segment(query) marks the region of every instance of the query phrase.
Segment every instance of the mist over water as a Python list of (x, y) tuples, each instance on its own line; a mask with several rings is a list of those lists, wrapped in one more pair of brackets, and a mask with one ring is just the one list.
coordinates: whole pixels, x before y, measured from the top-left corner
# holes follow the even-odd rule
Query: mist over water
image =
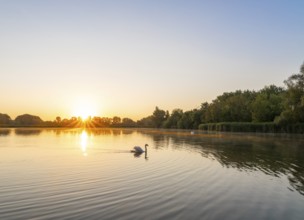
[[(96, 219), (301, 219), (304, 214), (304, 141), (303, 136), (287, 135), (222, 134), (210, 134), (185, 131), (135, 129), (0, 129), (0, 219), (7, 219), (87, 219), (91, 218)], [(134, 154), (129, 151), (136, 145), (144, 147), (145, 143), (149, 144), (146, 154)]]

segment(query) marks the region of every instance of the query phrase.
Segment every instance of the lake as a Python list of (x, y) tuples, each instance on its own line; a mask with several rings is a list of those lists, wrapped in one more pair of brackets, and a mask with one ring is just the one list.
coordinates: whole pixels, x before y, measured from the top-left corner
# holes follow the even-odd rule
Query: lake
[[(291, 135), (268, 135), (216, 133), (210, 134), (199, 132), (164, 130), (135, 129), (9, 129), (1, 128), (0, 133), (0, 219), (172, 219), (303, 219), (304, 213), (304, 137)], [(139, 145), (143, 147), (147, 142), (149, 146), (147, 152), (140, 155), (131, 153), (132, 146)]]

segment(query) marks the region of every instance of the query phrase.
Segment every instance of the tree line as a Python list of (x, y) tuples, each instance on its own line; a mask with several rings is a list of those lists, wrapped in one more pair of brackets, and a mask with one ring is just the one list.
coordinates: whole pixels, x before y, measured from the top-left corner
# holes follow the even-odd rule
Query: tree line
[(85, 121), (78, 117), (73, 117), (69, 119), (62, 119), (58, 116), (54, 121), (43, 122), (38, 116), (22, 115), (13, 120), (7, 114), (0, 114), (0, 125), (11, 126), (44, 126), (67, 127), (133, 127), (156, 128), (189, 129), (218, 130), (233, 130), (233, 128), (241, 131), (251, 126), (253, 128), (248, 131), (254, 131), (261, 128), (261, 132), (266, 131), (270, 126), (272, 130), (287, 131), (286, 128), (293, 126), (297, 126), (304, 130), (303, 122), (304, 124), (304, 62), (299, 73), (293, 74), (286, 80), (284, 81), (285, 87), (280, 87), (273, 85), (266, 86), (259, 91), (243, 90), (237, 90), (233, 92), (225, 92), (210, 103), (206, 102), (202, 103), (199, 108), (187, 111), (177, 108), (171, 112), (156, 107), (152, 114), (137, 121), (127, 118), (121, 118), (117, 116), (112, 118), (104, 117), (90, 117)]
[(27, 114), (17, 116), (15, 120), (12, 120), (10, 116), (6, 114), (0, 114), (0, 126), (3, 127), (86, 127), (90, 128), (99, 127), (136, 127), (138, 123), (129, 118), (121, 118), (117, 116), (112, 118), (106, 117), (89, 117), (84, 120), (80, 117), (71, 117), (70, 119), (64, 118), (63, 119), (58, 115), (54, 121), (44, 121), (38, 116)]
[[(152, 115), (138, 121), (138, 125), (142, 127), (170, 128), (185, 129), (222, 130), (230, 130), (235, 129), (241, 131), (247, 127), (247, 131), (254, 131), (258, 129), (266, 131), (271, 128), (274, 131), (287, 131), (286, 128), (295, 127), (299, 130), (304, 131), (304, 127), (302, 123), (304, 123), (304, 64), (301, 65), (300, 72), (292, 75), (284, 81), (285, 87), (279, 87), (274, 85), (266, 86), (258, 91), (244, 90), (246, 91), (237, 90), (234, 92), (225, 92), (210, 103), (206, 102), (202, 103), (199, 108), (184, 112), (182, 109), (175, 109), (169, 115), (169, 112), (156, 107)], [(252, 129), (249, 128), (251, 125)]]

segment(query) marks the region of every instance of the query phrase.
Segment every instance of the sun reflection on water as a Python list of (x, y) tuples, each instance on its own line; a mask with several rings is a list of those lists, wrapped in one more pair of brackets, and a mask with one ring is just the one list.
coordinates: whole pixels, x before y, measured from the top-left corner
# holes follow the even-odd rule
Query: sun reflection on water
[(87, 152), (88, 136), (87, 132), (84, 130), (83, 130), (80, 137), (81, 139), (81, 149), (84, 156), (87, 156), (88, 155)]

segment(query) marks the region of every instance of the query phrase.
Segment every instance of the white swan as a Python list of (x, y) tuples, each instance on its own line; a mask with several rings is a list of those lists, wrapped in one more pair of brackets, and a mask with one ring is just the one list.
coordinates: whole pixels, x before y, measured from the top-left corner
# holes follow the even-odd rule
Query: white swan
[(145, 150), (144, 150), (139, 146), (135, 146), (132, 151), (131, 149), (132, 154), (133, 153), (140, 153), (147, 152), (147, 148), (148, 144), (145, 144)]

